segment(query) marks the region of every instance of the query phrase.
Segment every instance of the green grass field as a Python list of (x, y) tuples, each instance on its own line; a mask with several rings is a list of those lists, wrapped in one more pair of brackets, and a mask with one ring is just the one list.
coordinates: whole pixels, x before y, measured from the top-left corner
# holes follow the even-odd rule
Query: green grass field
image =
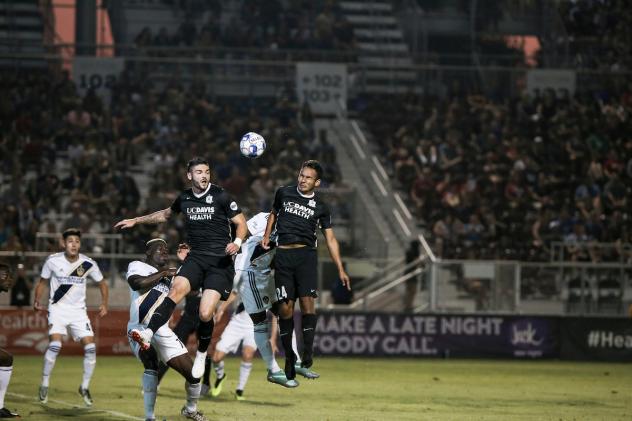
[[(228, 377), (223, 394), (214, 399), (202, 398), (199, 407), (211, 420), (505, 420), (632, 420), (632, 364), (506, 361), (318, 358), (315, 367), (322, 375), (321, 379), (301, 382), (299, 388), (292, 390), (266, 383), (263, 362), (256, 359), (246, 391), (247, 401), (236, 402), (233, 395), (238, 375), (239, 360), (232, 358), (225, 361)], [(5, 406), (18, 410), (24, 419), (41, 420), (77, 419), (90, 421), (107, 420), (142, 419), (143, 408), (140, 390), (141, 364), (132, 357), (99, 357), (90, 389), (96, 405), (91, 409), (85, 409), (77, 392), (82, 373), (82, 358), (60, 356), (53, 372), (48, 404), (44, 407), (36, 402), (42, 360), (38, 357), (16, 357), (13, 376)], [(159, 391), (157, 407), (158, 419), (177, 420), (184, 400), (183, 380), (174, 372), (169, 372)]]

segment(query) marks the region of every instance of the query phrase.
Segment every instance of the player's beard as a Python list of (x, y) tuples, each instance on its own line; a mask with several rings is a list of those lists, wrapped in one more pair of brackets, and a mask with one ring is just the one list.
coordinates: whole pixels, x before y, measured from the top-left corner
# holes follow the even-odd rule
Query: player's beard
[(202, 181), (194, 181), (193, 184), (195, 188), (201, 192), (205, 191), (208, 186), (210, 182), (207, 180), (206, 180), (203, 185)]

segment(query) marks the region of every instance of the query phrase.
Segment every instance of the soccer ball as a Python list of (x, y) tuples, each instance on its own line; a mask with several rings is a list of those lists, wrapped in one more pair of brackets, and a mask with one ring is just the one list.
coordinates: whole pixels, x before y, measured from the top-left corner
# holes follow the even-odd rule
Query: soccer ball
[(243, 156), (250, 158), (257, 158), (263, 154), (266, 148), (266, 143), (264, 138), (259, 134), (252, 132), (244, 134), (240, 141), (240, 150)]

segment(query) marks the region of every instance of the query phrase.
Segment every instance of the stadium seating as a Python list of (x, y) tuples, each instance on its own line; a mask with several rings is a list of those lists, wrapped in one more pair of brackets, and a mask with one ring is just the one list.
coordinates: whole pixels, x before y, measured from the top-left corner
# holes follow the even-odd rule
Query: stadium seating
[[(298, 107), (292, 95), (282, 92), (276, 100), (216, 100), (206, 95), (204, 85), (199, 83), (186, 87), (173, 80), (160, 89), (144, 81), (143, 75), (127, 71), (113, 89), (112, 102), (108, 105), (91, 92), (81, 99), (67, 74), (43, 71), (0, 73), (0, 86), (6, 94), (0, 107), (0, 121), (4, 129), (0, 142), (2, 165), (0, 192), (0, 251), (28, 251), (36, 249), (36, 232), (58, 232), (66, 226), (80, 226), (85, 232), (110, 233), (114, 222), (124, 217), (148, 212), (169, 206), (177, 191), (185, 187), (183, 164), (195, 155), (210, 157), (215, 179), (235, 196), (247, 213), (268, 209), (276, 186), (293, 181), (302, 158), (308, 156), (325, 161), (326, 173), (323, 186), (330, 187), (340, 183), (334, 152), (321, 135), (316, 139), (309, 111)], [(182, 240), (175, 226), (166, 224), (158, 227), (144, 227), (126, 233), (119, 252), (133, 253), (142, 251), (144, 241), (151, 235), (164, 235), (175, 244)], [(257, 160), (242, 158), (237, 147), (241, 135), (248, 131), (256, 131), (264, 135), (268, 144), (267, 153)], [(55, 240), (48, 240), (38, 251), (58, 250)], [(87, 242), (85, 251), (103, 250), (104, 244)]]
[(407, 95), (363, 99), (360, 113), (377, 141), (376, 146), (386, 159), (393, 177), (408, 196), (419, 223), (434, 235), (436, 251), (443, 257), (549, 260), (551, 242), (565, 242), (567, 255), (574, 260), (597, 261), (607, 258), (617, 260), (622, 256), (615, 249), (607, 255), (592, 252), (585, 246), (591, 242), (628, 243), (632, 240), (632, 216), (629, 212), (629, 199), (632, 187), (632, 162), (629, 151), (632, 144), (624, 133), (630, 130), (628, 91), (609, 94), (607, 101), (587, 95), (578, 95), (574, 98), (555, 97), (550, 91), (539, 97), (524, 97), (502, 102), (463, 91), (448, 92), (446, 97)]

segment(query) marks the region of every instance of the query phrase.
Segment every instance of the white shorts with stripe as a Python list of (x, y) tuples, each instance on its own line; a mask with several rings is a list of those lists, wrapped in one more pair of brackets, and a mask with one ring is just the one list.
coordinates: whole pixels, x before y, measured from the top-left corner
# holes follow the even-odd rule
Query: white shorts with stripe
[[(159, 359), (165, 363), (174, 358), (187, 353), (188, 352), (186, 347), (169, 327), (165, 324), (155, 332), (151, 341), (151, 346), (155, 349)], [(136, 357), (140, 359), (139, 355), (140, 345), (128, 336), (128, 340), (133, 353)], [(128, 332), (133, 329), (142, 330), (146, 328), (144, 325), (128, 324)]]
[(225, 353), (235, 353), (242, 342), (244, 347), (248, 346), (256, 350), (257, 346), (254, 337), (254, 325), (249, 315), (246, 311), (242, 311), (239, 313), (233, 314), (227, 326), (223, 332), (220, 340), (216, 346), (216, 350)]
[(241, 280), (239, 290), (239, 294), (243, 303), (247, 313), (252, 314), (263, 312), (271, 308), (272, 304), (277, 301), (275, 286), (274, 277), (271, 271), (264, 273), (257, 271), (246, 270), (241, 272)]
[(49, 335), (55, 334), (68, 335), (69, 332), (74, 341), (78, 341), (85, 337), (95, 336), (85, 308), (78, 308), (56, 304), (49, 305), (48, 313)]

